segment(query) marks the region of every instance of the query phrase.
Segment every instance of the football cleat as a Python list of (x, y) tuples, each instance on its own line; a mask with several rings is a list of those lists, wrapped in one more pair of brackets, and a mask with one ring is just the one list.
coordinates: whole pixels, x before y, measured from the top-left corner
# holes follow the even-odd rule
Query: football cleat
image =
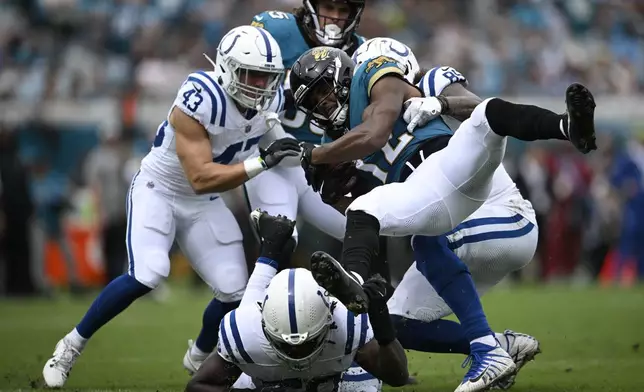
[(187, 370), (190, 375), (196, 373), (208, 356), (207, 355), (203, 356), (195, 355), (192, 352), (192, 348), (194, 344), (193, 340), (191, 338), (188, 342), (188, 349), (183, 359), (183, 367)]
[(70, 373), (75, 362), (80, 355), (80, 351), (74, 347), (67, 341), (63, 337), (56, 345), (55, 350), (50, 359), (46, 363), (43, 369), (43, 378), (47, 387), (52, 388), (59, 388), (63, 387)]
[(367, 312), (369, 302), (368, 297), (362, 287), (362, 284), (354, 274), (344, 269), (340, 263), (331, 256), (325, 252), (319, 251), (313, 253), (310, 260), (311, 266), (311, 271), (318, 284), (324, 288), (341, 302), (351, 311), (356, 314), (362, 314)]
[(565, 133), (572, 144), (581, 152), (585, 154), (593, 150), (597, 149), (596, 142), (594, 120), (594, 111), (596, 106), (593, 95), (585, 86), (577, 83), (573, 83), (567, 88), (566, 93), (567, 121)]
[(471, 353), (461, 367), (471, 366), (469, 370), (464, 377), (460, 385), (456, 388), (455, 392), (468, 392), (483, 391), (489, 389), (495, 381), (515, 372), (516, 366), (509, 354), (498, 345), (494, 347), (479, 343), (475, 343), (471, 345)]
[(530, 335), (519, 333), (509, 330), (505, 330), (503, 334), (497, 334), (497, 339), (502, 347), (512, 358), (516, 365), (515, 371), (511, 374), (499, 380), (494, 383), (492, 389), (499, 389), (506, 390), (511, 388), (515, 383), (518, 372), (529, 362), (534, 360), (535, 356), (541, 352), (539, 341)]

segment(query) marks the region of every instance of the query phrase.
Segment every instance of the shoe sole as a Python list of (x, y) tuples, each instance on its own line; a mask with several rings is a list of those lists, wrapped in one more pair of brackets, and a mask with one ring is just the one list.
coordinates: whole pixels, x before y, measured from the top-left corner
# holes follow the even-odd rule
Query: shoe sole
[(578, 150), (584, 154), (596, 149), (595, 138), (594, 115), (596, 104), (592, 93), (584, 86), (575, 82), (566, 89), (566, 102), (569, 120), (570, 139)]
[(536, 356), (542, 352), (540, 346), (540, 342), (535, 339), (537, 346), (536, 350), (529, 354), (526, 354), (520, 364), (518, 364), (512, 374), (506, 376), (502, 379), (500, 379), (492, 384), (491, 389), (509, 390), (516, 382), (516, 378), (520, 370), (526, 365), (530, 362), (534, 360)]
[(338, 299), (351, 311), (357, 314), (367, 313), (368, 303), (359, 296), (347, 292), (346, 288), (343, 284), (348, 278), (352, 284), (359, 285), (342, 267), (339, 262), (325, 252), (318, 251), (313, 253), (310, 260), (311, 264), (311, 271), (317, 283)]

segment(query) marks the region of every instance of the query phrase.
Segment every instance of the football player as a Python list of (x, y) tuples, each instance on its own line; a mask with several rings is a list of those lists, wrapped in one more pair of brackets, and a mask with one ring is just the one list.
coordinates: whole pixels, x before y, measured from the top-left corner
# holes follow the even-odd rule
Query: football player
[[(320, 189), (331, 164), (360, 159), (365, 163), (359, 169), (368, 172), (382, 185), (353, 201), (347, 212), (347, 227), (341, 264), (323, 252), (312, 255), (311, 267), (316, 280), (353, 310), (363, 313), (369, 300), (361, 291), (361, 282), (370, 275), (371, 262), (378, 251), (378, 235), (400, 236), (415, 235), (413, 242), (416, 261), (427, 267), (426, 275), (460, 320), (470, 344), (470, 368), (456, 392), (486, 389), (495, 381), (512, 374), (517, 369), (510, 356), (499, 345), (487, 322), (467, 268), (450, 249), (444, 234), (454, 229), (485, 202), (490, 194), (493, 177), (503, 158), (507, 135), (525, 141), (552, 139), (568, 140), (584, 154), (596, 148), (594, 133), (594, 100), (589, 91), (581, 85), (573, 84), (566, 91), (567, 112), (560, 115), (535, 106), (514, 104), (494, 97), (479, 103), (469, 95), (433, 97), (433, 102), (440, 102), (440, 114), (451, 115), (464, 107), (475, 105), (469, 118), (463, 122), (446, 145), (440, 145), (440, 136), (453, 133), (439, 116), (410, 133), (401, 113), (404, 101), (422, 95), (405, 77), (406, 66), (386, 55), (367, 59), (354, 69), (354, 64), (344, 52), (329, 47), (323, 59), (318, 53), (322, 48), (316, 48), (301, 56), (291, 69), (290, 80), (297, 105), (315, 117), (319, 124), (337, 128), (348, 120), (349, 131), (333, 142), (321, 146), (305, 145), (301, 162), (314, 189)], [(439, 258), (442, 263), (431, 263)]]
[(239, 226), (218, 194), (253, 179), (257, 181), (262, 173), (274, 167), (288, 156), (298, 156), (301, 149), (292, 138), (284, 138), (272, 142), (266, 150), (259, 151), (257, 145), (261, 138), (277, 139), (278, 127), (273, 120), (283, 104), (282, 80), (284, 71), (279, 47), (269, 33), (256, 27), (242, 26), (230, 31), (221, 41), (215, 72), (192, 72), (181, 86), (166, 119), (159, 127), (151, 149), (133, 179), (127, 200), (128, 228), (125, 240), (128, 252), (128, 272), (112, 281), (96, 299), (78, 325), (58, 342), (52, 356), (45, 364), (42, 375), (48, 387), (63, 387), (73, 365), (91, 337), (104, 325), (128, 307), (132, 302), (153, 290), (167, 277), (170, 271), (169, 249), (176, 240), (194, 268), (214, 291), (214, 298), (204, 311), (203, 328), (196, 345), (204, 353), (213, 349), (216, 344), (219, 322), (227, 312), (237, 306), (246, 286), (248, 277)]
[[(284, 267), (290, 251), (289, 243), (295, 223), (281, 216), (273, 217), (264, 212), (256, 211), (252, 214), (262, 241), (262, 249), (240, 306), (226, 315), (220, 324), (217, 354), (210, 356), (202, 365), (187, 386), (187, 391), (227, 391), (242, 373), (251, 378), (253, 386), (258, 390), (293, 391), (336, 391), (342, 374), (354, 361), (371, 373), (392, 386), (403, 386), (408, 380), (407, 361), (404, 351), (396, 339), (387, 308), (386, 301), (391, 288), (382, 278), (375, 276), (363, 285), (370, 298), (368, 314), (356, 316), (318, 285), (308, 270), (299, 268), (278, 270)], [(368, 385), (358, 390), (372, 391)]]
[[(478, 292), (481, 296), (511, 272), (522, 268), (532, 260), (537, 244), (538, 230), (532, 204), (523, 198), (502, 164), (496, 170), (492, 179), (492, 189), (484, 204), (455, 229), (446, 234), (446, 244), (468, 267)], [(470, 354), (470, 345), (460, 324), (443, 318), (452, 312), (429, 282), (435, 281), (427, 266), (421, 262), (411, 266), (396, 289), (388, 305), (397, 324), (398, 336), (404, 348), (422, 351)], [(450, 96), (471, 97), (460, 102), (450, 111), (450, 115), (461, 120), (467, 119), (480, 100), (466, 89), (467, 81), (463, 75), (452, 67), (441, 66), (433, 68), (424, 73), (414, 72), (418, 67), (411, 51), (406, 45), (390, 38), (375, 38), (366, 42), (354, 54), (353, 59), (359, 67), (363, 62), (381, 55), (389, 56), (413, 71), (415, 85), (420, 89), (425, 97)], [(502, 348), (512, 356), (518, 371), (539, 352), (539, 341), (528, 335), (507, 330), (495, 335)], [(412, 98), (404, 104), (408, 106), (403, 116), (409, 132), (442, 114), (438, 98)], [(515, 382), (515, 374), (494, 383), (503, 389), (509, 388)], [(443, 135), (436, 138), (444, 149), (452, 135)], [(423, 155), (415, 156), (421, 160), (413, 164), (412, 168), (433, 152), (423, 148)]]
[[(251, 24), (265, 29), (271, 33), (281, 47), (285, 68), (289, 69), (301, 54), (311, 48), (318, 46), (330, 46), (339, 48), (345, 51), (350, 55), (364, 42), (364, 38), (356, 34), (365, 5), (366, 0), (303, 0), (303, 4), (292, 13), (277, 11), (265, 11), (255, 16)], [(305, 113), (297, 109), (290, 101), (291, 96), (287, 92), (287, 102), (282, 120), (285, 130), (301, 141), (319, 144), (325, 131), (307, 120)], [(288, 78), (285, 87), (288, 92)]]

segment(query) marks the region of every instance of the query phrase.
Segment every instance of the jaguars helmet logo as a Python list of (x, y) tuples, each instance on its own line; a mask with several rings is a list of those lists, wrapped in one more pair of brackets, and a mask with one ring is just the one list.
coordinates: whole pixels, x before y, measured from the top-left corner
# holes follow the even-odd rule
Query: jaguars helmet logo
[(315, 61), (322, 61), (328, 58), (329, 58), (329, 48), (323, 47), (317, 47), (319, 48), (314, 48), (311, 53)]
[(387, 63), (391, 63), (398, 64), (396, 60), (390, 57), (384, 56), (380, 56), (378, 57), (373, 59), (368, 62), (364, 72), (369, 73), (372, 69), (376, 68), (375, 69), (379, 68), (384, 65), (383, 64)]

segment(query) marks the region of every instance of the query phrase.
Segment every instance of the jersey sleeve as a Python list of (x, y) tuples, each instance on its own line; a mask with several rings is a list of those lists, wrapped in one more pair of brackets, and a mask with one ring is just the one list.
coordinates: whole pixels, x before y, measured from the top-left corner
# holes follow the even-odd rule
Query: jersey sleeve
[(178, 92), (173, 105), (187, 115), (191, 117), (207, 128), (211, 125), (215, 125), (223, 127), (225, 124), (225, 103), (224, 93), (220, 86), (205, 72), (196, 72), (189, 75), (180, 88)]
[(440, 95), (445, 88), (450, 85), (456, 83), (460, 83), (467, 86), (467, 79), (462, 74), (452, 67), (446, 66), (431, 68), (421, 79), (417, 86), (421, 89), (426, 97), (431, 97)]
[(367, 314), (355, 315), (351, 312), (347, 310), (347, 317), (346, 322), (347, 326), (346, 330), (345, 349), (345, 355), (348, 355), (360, 349), (367, 343), (373, 339), (373, 333)]
[(244, 309), (240, 310), (232, 310), (223, 318), (220, 324), (218, 339), (217, 352), (223, 359), (229, 362), (237, 364), (249, 364), (254, 362), (244, 346), (250, 343), (249, 339), (244, 337), (240, 332), (240, 323), (245, 322), (237, 319), (238, 315), (244, 315)]
[(285, 94), (284, 85), (281, 85), (278, 89), (277, 93), (270, 105), (269, 110), (271, 111), (279, 114), (285, 110), (286, 99)]
[(367, 95), (370, 96), (371, 90), (376, 83), (385, 76), (390, 75), (398, 75), (401, 77), (405, 74), (400, 64), (390, 57), (384, 56), (379, 56), (364, 63), (361, 67), (366, 75), (360, 75), (367, 90)]

